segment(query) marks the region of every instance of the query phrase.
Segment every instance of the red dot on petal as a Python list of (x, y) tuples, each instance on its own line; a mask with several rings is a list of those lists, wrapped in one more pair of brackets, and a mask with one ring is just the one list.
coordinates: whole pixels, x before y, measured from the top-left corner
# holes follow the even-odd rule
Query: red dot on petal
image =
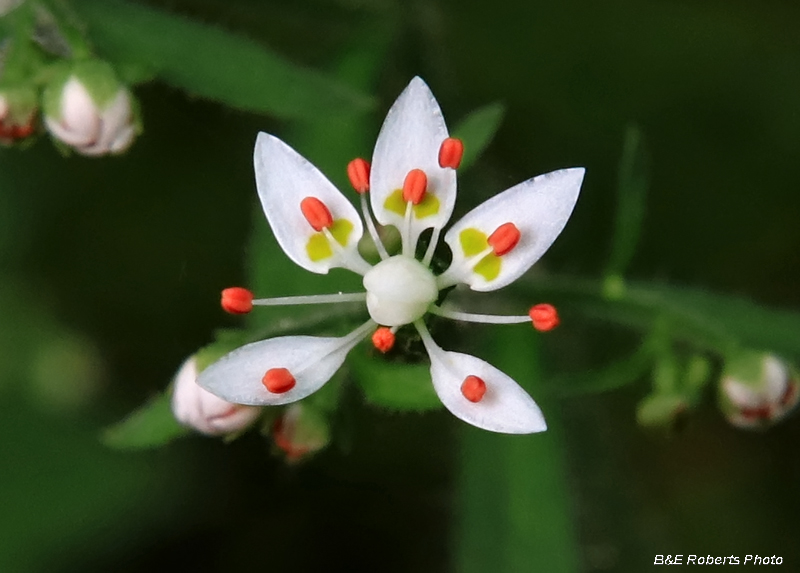
[(395, 342), (395, 335), (388, 327), (379, 327), (374, 333), (372, 337), (372, 342), (375, 348), (384, 353), (388, 352), (393, 346)]
[(301, 210), (308, 223), (313, 227), (315, 231), (320, 231), (331, 226), (333, 222), (333, 219), (330, 211), (322, 201), (314, 197), (305, 197), (300, 204)]
[(293, 388), (296, 384), (296, 380), (289, 370), (285, 368), (272, 368), (266, 372), (262, 379), (263, 384), (269, 392), (277, 394), (285, 393)]
[(365, 160), (361, 158), (356, 158), (349, 163), (347, 167), (347, 173), (351, 184), (357, 193), (362, 194), (369, 190), (370, 164)]
[(537, 304), (530, 309), (529, 314), (535, 329), (543, 332), (551, 330), (559, 324), (559, 318), (556, 308), (552, 305), (544, 303), (542, 304)]
[(252, 309), (253, 294), (247, 289), (240, 287), (231, 287), (223, 290), (221, 294), (221, 307), (227, 312), (233, 314), (244, 314), (249, 313)]
[(465, 398), (471, 402), (476, 403), (480, 401), (484, 397), (486, 390), (486, 383), (480, 378), (473, 375), (469, 375), (465, 379), (461, 386), (461, 391)]
[(407, 202), (411, 202), (415, 205), (419, 204), (424, 197), (427, 187), (427, 176), (424, 171), (417, 169), (412, 169), (407, 175), (404, 181), (402, 192), (403, 200)]

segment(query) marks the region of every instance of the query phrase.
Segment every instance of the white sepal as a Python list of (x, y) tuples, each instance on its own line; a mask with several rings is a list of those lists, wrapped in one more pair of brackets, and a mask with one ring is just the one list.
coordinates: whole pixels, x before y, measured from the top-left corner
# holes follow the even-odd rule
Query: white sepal
[[(366, 265), (356, 249), (363, 232), (362, 223), (356, 209), (316, 167), (280, 139), (265, 133), (259, 133), (255, 146), (254, 161), (257, 188), (264, 212), (279, 244), (292, 261), (309, 271), (326, 275), (330, 268), (339, 267), (352, 268), (348, 261), (357, 261)], [(307, 197), (314, 197), (323, 202), (329, 210), (334, 220), (345, 219), (352, 223), (353, 227), (346, 244), (341, 247), (345, 254), (337, 254), (335, 249), (331, 257), (316, 261), (311, 260), (307, 251), (308, 241), (316, 232), (303, 215), (300, 204)]]
[(241, 431), (254, 422), (261, 412), (260, 408), (231, 403), (218, 397), (197, 385), (198, 377), (196, 359), (191, 356), (180, 368), (175, 378), (171, 403), (173, 413), (177, 421), (183, 425), (208, 435), (221, 435)]
[[(444, 239), (453, 251), (453, 263), (440, 279), (440, 284), (464, 282), (477, 291), (491, 291), (508, 285), (528, 270), (546, 251), (562, 231), (574, 208), (585, 172), (585, 168), (570, 168), (541, 175), (517, 185), (487, 200), (468, 213), (448, 230)], [(489, 236), (500, 226), (512, 222), (520, 232), (520, 241), (512, 250), (501, 257), (501, 267), (498, 276), (488, 281), (481, 275), (473, 272), (472, 267), (477, 261), (468, 264), (460, 243), (459, 236), (463, 230), (474, 228)]]
[(428, 178), (428, 189), (440, 202), (438, 213), (421, 219), (412, 218), (411, 239), (414, 246), (421, 231), (433, 227), (442, 228), (451, 216), (456, 197), (456, 175), (453, 169), (440, 167), (438, 161), (439, 147), (449, 135), (439, 106), (429, 88), (421, 78), (415, 76), (397, 99), (387, 114), (377, 140), (372, 159), (370, 179), (370, 199), (375, 216), (382, 225), (390, 224), (402, 228), (404, 217), (385, 208), (386, 199), (398, 189), (402, 189), (406, 175), (413, 169), (422, 169)]
[[(430, 342), (425, 343), (431, 359), (431, 376), (436, 393), (449, 411), (462, 420), (477, 427), (491, 431), (512, 434), (524, 434), (540, 432), (546, 430), (546, 423), (541, 411), (533, 399), (511, 378), (485, 361), (470, 355), (443, 350)], [(486, 391), (482, 399), (476, 403), (470, 401), (462, 394), (461, 387), (465, 379), (471, 375), (481, 378), (486, 383)]]
[[(280, 405), (297, 401), (317, 391), (331, 378), (343, 363), (347, 354), (375, 325), (370, 321), (344, 337), (289, 336), (274, 338), (245, 345), (228, 354), (204, 370), (197, 379), (199, 385), (217, 396), (233, 403), (255, 405)], [(267, 390), (262, 381), (267, 371), (275, 368), (286, 368), (297, 381), (294, 387), (283, 393), (273, 393)]]

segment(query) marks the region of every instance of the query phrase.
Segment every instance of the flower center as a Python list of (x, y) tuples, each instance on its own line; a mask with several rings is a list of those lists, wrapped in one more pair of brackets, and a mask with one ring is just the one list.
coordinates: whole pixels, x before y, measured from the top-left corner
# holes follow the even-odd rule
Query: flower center
[(413, 258), (402, 255), (396, 255), (379, 263), (364, 275), (363, 283), (367, 293), (366, 301), (369, 313), (374, 321), (384, 326), (398, 326), (410, 323), (424, 315), (429, 307), (437, 299), (438, 291), (433, 273), (425, 266)]

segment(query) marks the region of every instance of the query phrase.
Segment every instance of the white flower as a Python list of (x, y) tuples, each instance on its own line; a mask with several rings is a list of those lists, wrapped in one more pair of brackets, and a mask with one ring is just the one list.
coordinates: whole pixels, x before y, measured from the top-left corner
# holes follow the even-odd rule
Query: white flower
[[(333, 267), (343, 267), (363, 275), (364, 293), (243, 301), (241, 288), (223, 292), (223, 306), (243, 313), (253, 304), (268, 305), (364, 301), (371, 319), (345, 337), (286, 336), (252, 343), (235, 350), (202, 372), (197, 383), (229, 402), (257, 405), (277, 405), (295, 402), (320, 389), (342, 365), (349, 350), (372, 333), (375, 346), (384, 352), (392, 345), (394, 332), (402, 325), (414, 324), (430, 356), (432, 384), (446, 408), (462, 420), (481, 428), (504, 433), (530, 433), (546, 430), (545, 420), (533, 399), (511, 378), (478, 357), (444, 350), (433, 340), (422, 318), (427, 313), (465, 321), (492, 323), (532, 322), (544, 331), (558, 324), (555, 309), (548, 305), (533, 306), (529, 315), (502, 317), (455, 312), (435, 305), (440, 290), (461, 283), (477, 291), (492, 291), (507, 285), (528, 270), (545, 252), (561, 232), (575, 205), (584, 173), (584, 168), (565, 169), (530, 179), (484, 202), (452, 226), (443, 237), (453, 252), (452, 265), (437, 277), (429, 266), (441, 232), (451, 216), (456, 196), (456, 172), (464, 146), (449, 136), (439, 106), (426, 84), (415, 77), (390, 109), (376, 143), (371, 165), (359, 158), (348, 165), (348, 176), (359, 195), (365, 223), (383, 260), (371, 267), (356, 250), (364, 229), (356, 208), (311, 164), (274, 135), (259, 134), (255, 150), (256, 181), (264, 212), (281, 247), (294, 262), (312, 272), (325, 274)], [(402, 237), (402, 252), (391, 257), (381, 243), (367, 206), (366, 191), (370, 194), (371, 207), (379, 224), (396, 226)], [(422, 231), (433, 228), (431, 244), (422, 257), (416, 258), (417, 241)]]
[(222, 435), (237, 432), (246, 428), (256, 420), (262, 410), (256, 407), (230, 403), (201, 388), (197, 383), (197, 361), (193, 356), (185, 361), (175, 376), (172, 400), (172, 409), (176, 420), (183, 425), (208, 435)]
[(126, 87), (118, 82), (109, 66), (100, 62), (89, 62), (78, 68), (64, 80), (55, 81), (45, 94), (45, 124), (53, 136), (83, 155), (92, 156), (123, 153), (131, 144), (137, 131), (133, 108), (132, 97)]
[(720, 384), (720, 395), (723, 411), (731, 424), (741, 428), (763, 428), (784, 418), (797, 404), (800, 397), (797, 380), (786, 363), (774, 355), (747, 352), (727, 365)]

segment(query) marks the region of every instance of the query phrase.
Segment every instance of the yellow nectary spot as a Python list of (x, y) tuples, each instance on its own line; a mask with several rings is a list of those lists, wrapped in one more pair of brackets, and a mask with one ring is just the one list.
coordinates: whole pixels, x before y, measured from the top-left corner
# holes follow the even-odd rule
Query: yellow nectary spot
[(491, 281), (498, 277), (501, 269), (501, 258), (493, 253), (489, 253), (474, 266), (473, 271), (483, 277), (487, 281)]
[[(439, 212), (440, 206), (440, 202), (436, 196), (430, 192), (426, 192), (422, 200), (419, 204), (413, 206), (412, 210), (416, 218), (419, 219), (435, 215)], [(384, 207), (388, 210), (401, 216), (405, 216), (406, 207), (406, 203), (403, 199), (402, 189), (397, 189), (389, 195), (384, 203)]]
[[(312, 262), (316, 262), (331, 257), (333, 253), (330, 243), (323, 232), (313, 233), (306, 246), (307, 253)], [(348, 238), (354, 227), (353, 223), (346, 219), (336, 219), (328, 230), (338, 243), (344, 246), (348, 243)]]
[(488, 238), (486, 234), (474, 228), (467, 228), (459, 233), (459, 239), (463, 252), (466, 257), (474, 256), (488, 248)]

